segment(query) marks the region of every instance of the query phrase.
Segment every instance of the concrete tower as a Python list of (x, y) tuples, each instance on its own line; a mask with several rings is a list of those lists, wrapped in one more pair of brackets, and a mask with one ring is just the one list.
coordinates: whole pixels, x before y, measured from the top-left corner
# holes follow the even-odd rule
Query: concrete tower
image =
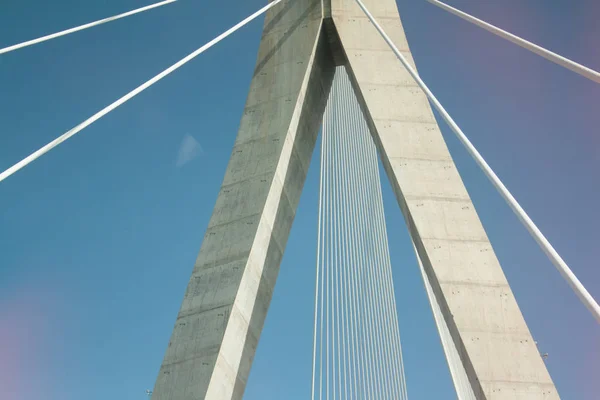
[[(283, 254), (308, 169), (336, 64), (346, 67), (408, 227), (476, 398), (489, 400), (512, 399), (543, 400), (558, 399), (558, 395), (444, 141), (426, 97), (353, 0), (285, 0), (267, 13), (256, 65), (240, 127), (220, 192), (185, 294), (154, 389), (153, 400), (241, 400), (267, 312)], [(407, 58), (414, 65), (394, 0), (364, 0), (365, 4)]]

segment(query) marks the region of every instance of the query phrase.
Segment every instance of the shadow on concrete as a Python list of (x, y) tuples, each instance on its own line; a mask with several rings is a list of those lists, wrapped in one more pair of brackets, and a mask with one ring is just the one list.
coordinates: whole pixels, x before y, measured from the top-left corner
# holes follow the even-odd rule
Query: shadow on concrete
[[(304, 23), (306, 27), (308, 26), (307, 19), (308, 17), (316, 8), (321, 6), (320, 0), (313, 0), (311, 3), (297, 20), (291, 25), (289, 27), (269, 52), (256, 65), (253, 77), (257, 76), (261, 72), (264, 67), (274, 55), (285, 43), (294, 32)], [(295, 3), (294, 1), (289, 1), (283, 9), (278, 12), (265, 26), (263, 30), (263, 38), (273, 30)], [(318, 38), (318, 32), (315, 36), (315, 40)]]

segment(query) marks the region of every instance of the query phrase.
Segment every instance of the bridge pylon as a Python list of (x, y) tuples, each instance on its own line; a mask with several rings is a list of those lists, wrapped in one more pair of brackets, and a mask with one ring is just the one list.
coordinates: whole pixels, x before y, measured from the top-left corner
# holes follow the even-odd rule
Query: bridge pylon
[[(437, 302), (443, 328), (448, 333), (474, 400), (536, 399), (553, 400), (559, 397), (483, 227), (445, 143), (425, 94), (404, 68), (354, 0), (284, 0), (266, 14), (258, 56), (239, 130), (216, 204), (198, 255), (153, 392), (153, 400), (230, 400), (242, 398), (315, 144), (336, 66), (343, 65), (347, 71), (420, 259), (427, 287)], [(366, 5), (410, 63), (414, 65), (395, 0), (363, 0)]]

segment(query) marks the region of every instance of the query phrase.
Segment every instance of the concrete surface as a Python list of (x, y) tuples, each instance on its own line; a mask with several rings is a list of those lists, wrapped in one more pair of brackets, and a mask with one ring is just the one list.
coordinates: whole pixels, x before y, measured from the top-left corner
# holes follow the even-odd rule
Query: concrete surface
[[(552, 400), (560, 398), (534, 342), (478, 216), (449, 153), (426, 97), (355, 2), (351, 0), (331, 0), (331, 15), (348, 62), (348, 68), (387, 173), (447, 325), (477, 399), (498, 400), (511, 399)], [(394, 0), (363, 0), (366, 6), (412, 65), (414, 64)]]
[(333, 75), (333, 66), (327, 44), (321, 33), (322, 13), (320, 0), (293, 0), (282, 2), (267, 14), (255, 71), (235, 144), (222, 186), (173, 331), (153, 392), (153, 400), (241, 399), (275, 284), (282, 256), (308, 169)]
[[(283, 253), (309, 165), (336, 63), (346, 64), (385, 167), (434, 292), (477, 398), (491, 400), (554, 400), (559, 398), (435, 121), (427, 99), (353, 0), (286, 0), (267, 13), (255, 71), (230, 162), (163, 361), (154, 389), (153, 400), (222, 400), (241, 399), (273, 291)], [(365, 4), (412, 63), (412, 59), (394, 0), (364, 0)]]

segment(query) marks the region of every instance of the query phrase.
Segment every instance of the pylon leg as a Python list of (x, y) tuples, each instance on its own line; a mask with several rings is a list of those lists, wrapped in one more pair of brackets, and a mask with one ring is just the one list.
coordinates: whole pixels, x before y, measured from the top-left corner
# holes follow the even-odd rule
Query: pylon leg
[(281, 260), (305, 179), (334, 72), (329, 49), (322, 33), (322, 12), (320, 0), (290, 0), (274, 8), (267, 14), (256, 67), (238, 134), (221, 189), (174, 328), (154, 389), (153, 400), (228, 399), (241, 399), (275, 284)]
[[(332, 0), (331, 16), (348, 63), (348, 69), (390, 181), (434, 293), (474, 394), (477, 399), (559, 399), (558, 395), (486, 234), (445, 143), (426, 97), (355, 2), (347, 0)], [(414, 65), (395, 2), (391, 0), (362, 0), (408, 60)]]

